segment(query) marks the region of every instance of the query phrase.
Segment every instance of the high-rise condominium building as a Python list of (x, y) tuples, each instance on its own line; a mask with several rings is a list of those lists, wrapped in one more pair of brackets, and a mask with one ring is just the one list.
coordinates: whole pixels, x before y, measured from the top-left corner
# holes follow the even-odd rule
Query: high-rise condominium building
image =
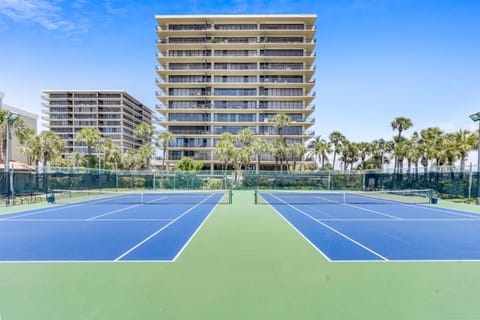
[[(160, 89), (156, 96), (162, 102), (156, 108), (163, 117), (159, 123), (175, 136), (175, 141), (168, 147), (167, 162), (170, 166), (185, 156), (203, 161), (209, 169), (219, 169), (220, 164), (213, 151), (221, 133), (228, 132), (235, 134), (246, 127), (270, 143), (280, 134), (272, 121), (280, 113), (288, 115), (292, 124), (281, 131), (288, 144), (297, 143), (303, 144), (315, 134), (306, 130), (314, 124), (314, 120), (310, 117), (314, 110), (313, 101), (315, 46), (315, 15), (177, 15), (173, 16), (157, 15), (158, 54), (157, 85)], [(272, 168), (275, 160), (271, 154), (263, 154), (262, 159), (262, 169)]]
[(86, 146), (76, 140), (76, 135), (82, 128), (89, 127), (98, 129), (102, 139), (111, 138), (115, 144), (121, 148), (123, 152), (140, 148), (145, 142), (134, 137), (135, 129), (143, 122), (151, 124), (152, 120), (152, 111), (125, 91), (119, 90), (45, 90), (42, 98), (45, 99), (43, 112), (48, 115), (44, 119), (48, 121), (47, 127), (58, 135), (65, 143), (65, 152), (63, 156), (68, 158), (74, 152), (87, 153)]

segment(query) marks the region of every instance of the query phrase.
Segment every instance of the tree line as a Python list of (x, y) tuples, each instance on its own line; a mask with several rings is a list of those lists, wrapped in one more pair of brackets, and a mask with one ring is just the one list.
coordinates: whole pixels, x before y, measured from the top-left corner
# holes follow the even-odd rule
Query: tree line
[(411, 119), (403, 117), (397, 117), (391, 123), (391, 127), (395, 134), (392, 139), (386, 140), (382, 138), (367, 142), (354, 142), (349, 140), (339, 131), (332, 132), (327, 139), (316, 137), (308, 144), (309, 154), (313, 156), (320, 169), (330, 170), (337, 167), (336, 161), (340, 162), (340, 169), (344, 170), (351, 169), (384, 169), (386, 165), (391, 165), (392, 161), (394, 171), (400, 171), (407, 168), (409, 172), (412, 168), (417, 171), (419, 166), (425, 167), (454, 166), (459, 160), (461, 171), (464, 171), (467, 158), (469, 152), (477, 149), (478, 139), (478, 133), (463, 129), (453, 133), (447, 133), (437, 127), (431, 127), (413, 132), (409, 138), (401, 134), (413, 126)]
[[(65, 142), (55, 133), (51, 131), (44, 131), (38, 134), (33, 129), (26, 127), (21, 117), (10, 121), (11, 134), (17, 136), (21, 144), (20, 151), (28, 157), (30, 163), (37, 167), (41, 164), (59, 167), (77, 167), (98, 168), (116, 170), (116, 169), (133, 170), (150, 169), (152, 160), (157, 148), (161, 148), (165, 151), (167, 147), (174, 139), (173, 135), (168, 132), (155, 133), (153, 127), (145, 123), (140, 124), (134, 132), (134, 138), (146, 142), (137, 150), (123, 153), (120, 146), (116, 145), (111, 138), (102, 139), (100, 133), (96, 128), (90, 127), (82, 128), (77, 134), (74, 142), (76, 147), (84, 147), (86, 152), (73, 152), (70, 158), (63, 158), (62, 154), (65, 150)], [(3, 160), (6, 159), (7, 118), (8, 111), (0, 109), (0, 154)]]
[[(359, 142), (351, 141), (339, 131), (332, 132), (327, 139), (318, 136), (313, 138), (304, 145), (299, 143), (288, 143), (283, 130), (291, 125), (291, 120), (286, 114), (279, 114), (272, 121), (279, 135), (270, 144), (248, 129), (241, 130), (235, 135), (227, 132), (222, 134), (214, 150), (215, 155), (224, 170), (231, 169), (238, 170), (250, 166), (259, 171), (266, 156), (274, 160), (274, 169), (278, 171), (309, 170), (350, 170), (383, 169), (393, 163), (394, 170), (413, 169), (418, 170), (419, 165), (425, 168), (436, 166), (453, 165), (459, 160), (460, 170), (464, 171), (468, 153), (478, 147), (478, 133), (467, 130), (459, 130), (453, 133), (446, 133), (436, 126), (413, 132), (409, 138), (404, 133), (412, 127), (413, 123), (409, 118), (397, 117), (390, 123), (395, 136), (388, 140), (382, 138), (367, 142)], [(123, 153), (120, 147), (110, 138), (103, 139), (96, 128), (86, 127), (78, 132), (75, 139), (75, 147), (84, 147), (86, 152), (74, 152), (70, 158), (61, 158), (65, 148), (63, 140), (52, 131), (45, 131), (39, 134), (26, 127), (20, 117), (10, 122), (11, 130), (19, 139), (22, 145), (21, 150), (36, 167), (41, 163), (61, 167), (84, 167), (108, 169), (139, 170), (151, 168), (151, 160), (160, 148), (163, 152), (162, 168), (166, 170), (165, 157), (168, 147), (176, 138), (169, 131), (155, 132), (152, 126), (142, 122), (135, 131), (134, 138), (146, 142), (137, 150)], [(5, 150), (7, 111), (0, 109), (0, 154), (5, 160)], [(199, 170), (203, 168), (203, 162), (185, 157), (177, 165), (178, 170)], [(310, 161), (311, 165), (304, 167), (297, 165), (302, 160)]]

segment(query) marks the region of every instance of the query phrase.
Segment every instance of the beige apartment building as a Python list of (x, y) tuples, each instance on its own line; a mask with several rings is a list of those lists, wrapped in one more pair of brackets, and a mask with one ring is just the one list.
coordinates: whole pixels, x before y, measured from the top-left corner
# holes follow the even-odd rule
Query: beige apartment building
[[(14, 133), (12, 128), (11, 138), (12, 136), (9, 158), (13, 165), (15, 169), (30, 169), (33, 167), (27, 166), (32, 164), (28, 155), (22, 152), (22, 148), (23, 146), (20, 142), (18, 137)], [(0, 108), (19, 115), (23, 122), (25, 126), (37, 132), (37, 125), (38, 115), (32, 113), (22, 109), (4, 103), (0, 103)], [(4, 167), (4, 159), (1, 159), (0, 168), (3, 169)], [(4, 141), (4, 145), (6, 144)]]
[[(167, 162), (170, 167), (184, 156), (203, 161), (208, 169), (220, 169), (220, 163), (213, 152), (221, 133), (228, 132), (235, 134), (246, 127), (270, 143), (279, 135), (271, 120), (280, 113), (288, 115), (292, 125), (282, 130), (288, 144), (295, 143), (303, 144), (315, 134), (308, 130), (314, 123), (313, 114), (315, 59), (315, 15), (157, 15), (158, 78), (157, 85), (160, 90), (156, 95), (160, 103), (156, 108), (162, 116), (159, 124), (175, 135), (175, 141), (168, 147)], [(273, 169), (274, 158), (266, 153), (262, 158), (262, 169)]]
[(43, 90), (43, 111), (46, 115), (43, 119), (47, 121), (46, 127), (57, 134), (65, 143), (65, 151), (62, 157), (69, 158), (73, 152), (87, 153), (87, 149), (85, 145), (76, 141), (76, 135), (82, 128), (91, 127), (98, 129), (103, 139), (111, 138), (115, 144), (121, 148), (123, 152), (139, 149), (145, 142), (134, 137), (135, 129), (143, 122), (152, 124), (152, 110), (123, 90)]

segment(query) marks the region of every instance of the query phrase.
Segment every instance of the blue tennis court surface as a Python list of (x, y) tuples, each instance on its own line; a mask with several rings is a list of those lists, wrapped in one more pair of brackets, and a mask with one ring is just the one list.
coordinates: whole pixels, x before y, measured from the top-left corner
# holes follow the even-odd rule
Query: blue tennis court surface
[[(480, 214), (448, 209), (431, 205), (408, 203), (402, 203), (398, 201), (380, 201), (376, 203), (367, 199), (360, 199), (360, 195), (353, 195), (351, 203), (339, 201), (338, 197), (345, 197), (345, 195), (332, 197), (320, 194), (293, 194), (272, 192), (261, 194), (264, 200), (275, 208), (277, 212), (330, 261), (465, 261), (480, 260)], [(319, 198), (327, 201), (315, 203), (307, 197)]]
[[(57, 205), (35, 210), (0, 215), (0, 262), (55, 261), (174, 261), (197, 231), (224, 195), (219, 193), (187, 194), (183, 195), (162, 193), (155, 198), (152, 193), (145, 203), (135, 203), (133, 199), (134, 195), (122, 196), (125, 202), (119, 201), (119, 197), (109, 197), (64, 205)], [(130, 203), (125, 199), (131, 199)]]

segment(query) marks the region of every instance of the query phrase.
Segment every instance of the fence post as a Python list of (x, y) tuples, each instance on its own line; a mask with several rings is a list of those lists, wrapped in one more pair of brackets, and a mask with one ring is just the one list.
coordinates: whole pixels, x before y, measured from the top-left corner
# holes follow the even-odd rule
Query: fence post
[(362, 181), (362, 190), (364, 191), (366, 188), (366, 175), (365, 171), (362, 171), (362, 176), (363, 174)]
[(15, 204), (15, 199), (14, 182), (14, 165), (12, 164), (10, 172), (9, 183), (10, 192), (12, 204)]
[(472, 167), (472, 163), (470, 163), (469, 174), (469, 178), (468, 182), (469, 180), (468, 187), (468, 197), (469, 203), (471, 198), (472, 184), (472, 175), (473, 171)]

